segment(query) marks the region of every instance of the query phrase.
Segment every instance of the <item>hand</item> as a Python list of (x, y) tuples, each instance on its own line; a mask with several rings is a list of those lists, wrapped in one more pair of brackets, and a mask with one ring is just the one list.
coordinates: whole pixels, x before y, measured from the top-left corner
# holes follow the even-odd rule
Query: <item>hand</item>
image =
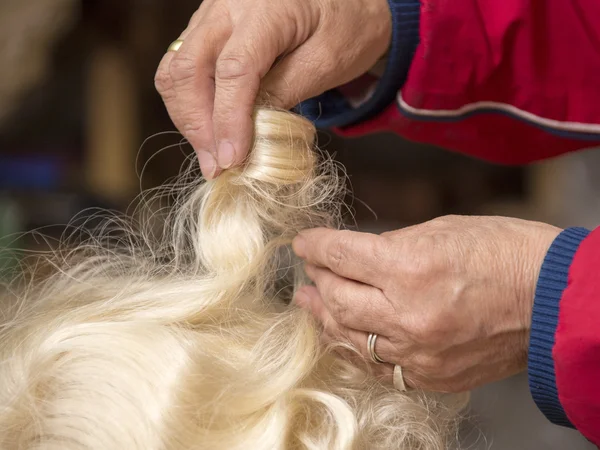
[(547, 250), (561, 230), (549, 225), (516, 219), (493, 217), (459, 217), (451, 216), (381, 235), (323, 229), (305, 230), (298, 235), (293, 244), (295, 252), (306, 261), (306, 271), (317, 287), (305, 286), (298, 291), (295, 301), (308, 309), (322, 322), (326, 340), (348, 339), (368, 359), (366, 347), (368, 332), (377, 333), (376, 354), (389, 364), (374, 366), (381, 375), (391, 379), (394, 364), (401, 364), (407, 385), (432, 391), (460, 392), (513, 375), (525, 369), (533, 301), (538, 275)]
[(184, 41), (178, 52), (168, 52), (160, 63), (155, 80), (156, 88), (162, 96), (173, 122), (197, 152), (203, 173), (208, 179), (216, 176), (220, 170), (242, 162), (249, 150), (253, 130), (252, 113), (257, 100), (271, 106), (287, 109), (302, 101), (350, 81), (368, 71), (387, 50), (391, 37), (391, 14), (386, 0), (204, 0), (180, 38)]

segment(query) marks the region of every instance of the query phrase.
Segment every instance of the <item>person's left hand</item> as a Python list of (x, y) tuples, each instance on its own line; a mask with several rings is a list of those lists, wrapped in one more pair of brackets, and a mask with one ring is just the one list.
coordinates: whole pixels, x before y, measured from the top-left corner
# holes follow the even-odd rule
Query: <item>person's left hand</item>
[(538, 274), (548, 248), (561, 230), (550, 225), (500, 217), (463, 217), (451, 216), (381, 235), (323, 229), (305, 230), (292, 243), (296, 254), (306, 261), (306, 272), (316, 285), (301, 287), (296, 295), (295, 303), (310, 310), (324, 326), (324, 335), (327, 340), (349, 340), (368, 360), (367, 339), (369, 333), (377, 333), (376, 354), (389, 364), (373, 366), (380, 375), (391, 379), (394, 363), (401, 366), (408, 386), (443, 392), (460, 392), (513, 375), (525, 369), (533, 301)]

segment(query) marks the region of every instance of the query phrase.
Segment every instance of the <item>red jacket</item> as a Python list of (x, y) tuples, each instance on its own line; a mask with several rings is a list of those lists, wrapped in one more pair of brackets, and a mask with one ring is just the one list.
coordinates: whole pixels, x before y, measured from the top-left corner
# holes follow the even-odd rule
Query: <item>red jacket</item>
[[(389, 0), (394, 25), (392, 43), (385, 71), (381, 77), (365, 76), (343, 87), (299, 105), (300, 112), (313, 118), (319, 126), (333, 128), (343, 135), (352, 136), (391, 130), (411, 140), (434, 145), (498, 163), (521, 164), (600, 145), (600, 0)], [(554, 423), (575, 427), (592, 442), (600, 446), (600, 275), (600, 230), (567, 229), (552, 245), (540, 273), (534, 306), (529, 361), (530, 391), (539, 407)]]

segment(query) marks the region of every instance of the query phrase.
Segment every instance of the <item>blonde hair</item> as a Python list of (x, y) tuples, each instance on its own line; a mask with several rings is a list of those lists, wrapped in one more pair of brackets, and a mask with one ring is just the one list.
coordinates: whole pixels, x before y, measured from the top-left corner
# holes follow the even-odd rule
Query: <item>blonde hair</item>
[(288, 248), (298, 230), (316, 226), (340, 227), (341, 183), (330, 160), (320, 161), (313, 149), (315, 130), (310, 122), (289, 112), (257, 110), (254, 147), (244, 168), (228, 170), (213, 181), (202, 183), (193, 171), (165, 190), (179, 192), (160, 235), (143, 219), (135, 233), (131, 221), (114, 220), (68, 255), (54, 259), (55, 273), (43, 280), (12, 287), (15, 299), (5, 310), (0, 332), (0, 449), (4, 450), (179, 449), (325, 450), (360, 449), (445, 449), (454, 435), (455, 417), (464, 404), (463, 397), (398, 392), (372, 376), (367, 367), (356, 367), (319, 343), (319, 327), (306, 312), (290, 304), (294, 286), (303, 281), (301, 270)]

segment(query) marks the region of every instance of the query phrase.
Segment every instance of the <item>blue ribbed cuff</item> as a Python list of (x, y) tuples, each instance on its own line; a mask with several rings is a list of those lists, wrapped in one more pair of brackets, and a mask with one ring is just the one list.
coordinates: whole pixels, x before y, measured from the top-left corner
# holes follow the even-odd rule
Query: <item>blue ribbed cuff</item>
[(353, 108), (338, 90), (330, 90), (319, 96), (301, 103), (296, 108), (297, 112), (314, 121), (316, 125), (321, 128), (341, 127), (350, 126), (367, 120), (377, 115), (395, 100), (397, 93), (406, 81), (412, 60), (419, 42), (420, 14), (421, 0), (388, 0), (392, 16), (392, 38), (386, 68), (383, 75), (378, 82), (374, 94), (359, 107)]
[(563, 292), (567, 286), (569, 269), (575, 254), (581, 243), (588, 235), (590, 231), (583, 228), (570, 228), (563, 231), (554, 241), (549, 249), (541, 268), (537, 285), (533, 309), (528, 361), (528, 371), (530, 392), (537, 406), (550, 421), (558, 425), (573, 427), (560, 403), (557, 390), (552, 352), (554, 346), (556, 329), (558, 324), (559, 307)]

